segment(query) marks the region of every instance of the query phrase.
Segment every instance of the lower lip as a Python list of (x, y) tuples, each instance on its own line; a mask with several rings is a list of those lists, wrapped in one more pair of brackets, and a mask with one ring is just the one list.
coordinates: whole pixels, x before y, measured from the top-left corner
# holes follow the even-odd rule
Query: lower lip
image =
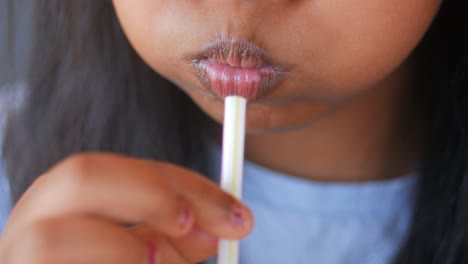
[(196, 62), (196, 67), (203, 83), (219, 97), (224, 99), (225, 97), (235, 95), (246, 98), (250, 102), (256, 100), (264, 95), (273, 85), (274, 81), (278, 75), (273, 67), (269, 66), (265, 66), (258, 68), (251, 68), (233, 67), (229, 65), (213, 62), (206, 59)]

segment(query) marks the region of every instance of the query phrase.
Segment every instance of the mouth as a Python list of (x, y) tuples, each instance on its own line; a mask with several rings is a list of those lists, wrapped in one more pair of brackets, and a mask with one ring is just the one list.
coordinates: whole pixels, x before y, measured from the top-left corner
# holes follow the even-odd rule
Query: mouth
[(222, 99), (228, 96), (235, 95), (246, 98), (250, 102), (254, 101), (264, 96), (273, 89), (280, 79), (282, 75), (282, 70), (277, 66), (269, 62), (266, 51), (252, 43), (245, 40), (236, 41), (227, 39), (221, 39), (210, 43), (198, 54), (191, 60), (192, 66), (199, 79), (206, 89), (218, 97)]

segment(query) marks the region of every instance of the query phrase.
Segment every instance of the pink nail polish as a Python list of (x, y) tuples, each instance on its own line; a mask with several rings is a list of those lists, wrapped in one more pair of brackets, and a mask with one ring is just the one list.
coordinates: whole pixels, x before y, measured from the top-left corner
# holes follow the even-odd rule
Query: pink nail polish
[(156, 245), (152, 242), (148, 242), (147, 244), (148, 260), (148, 264), (156, 264), (156, 260), (157, 252)]
[(247, 218), (245, 210), (242, 207), (238, 206), (234, 206), (231, 212), (231, 221), (234, 226), (240, 228), (245, 228), (247, 223)]

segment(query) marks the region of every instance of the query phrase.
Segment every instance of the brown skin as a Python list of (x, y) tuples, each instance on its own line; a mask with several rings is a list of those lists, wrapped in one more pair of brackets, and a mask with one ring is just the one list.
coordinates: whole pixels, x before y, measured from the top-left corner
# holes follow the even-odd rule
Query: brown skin
[[(205, 44), (218, 38), (245, 39), (264, 48), (272, 59), (285, 67), (284, 78), (271, 93), (248, 106), (247, 158), (264, 166), (300, 177), (325, 181), (361, 181), (394, 177), (415, 169), (418, 162), (419, 143), (408, 144), (417, 133), (418, 121), (411, 120), (411, 106), (407, 103), (410, 89), (408, 79), (411, 71), (405, 61), (425, 33), (439, 8), (441, 0), (362, 0), (358, 1), (336, 0), (288, 1), (284, 0), (233, 1), (211, 0), (189, 1), (149, 0), (113, 0), (123, 27), (130, 41), (141, 56), (152, 68), (178, 85), (209, 115), (221, 123), (223, 112), (223, 102), (206, 91), (185, 59), (202, 49)], [(252, 213), (237, 201), (199, 175), (176, 166), (155, 161), (145, 161), (107, 154), (79, 154), (58, 164), (34, 183), (14, 209), (0, 241), (0, 262), (7, 264), (31, 263), (36, 264), (148, 263), (145, 243), (152, 240), (157, 248), (157, 263), (183, 264), (200, 262), (216, 253), (216, 239), (221, 238), (242, 238), (252, 230), (253, 222)], [(188, 208), (190, 216), (184, 225), (178, 224), (179, 218)], [(123, 227), (122, 223), (138, 224), (130, 228)]]
[(273, 60), (283, 65), (286, 72), (283, 81), (267, 96), (249, 106), (248, 113), (246, 154), (248, 159), (267, 167), (300, 177), (325, 181), (358, 181), (399, 176), (415, 169), (418, 163), (418, 145), (407, 146), (409, 132), (405, 120), (401, 120), (402, 101), (410, 89), (406, 86), (403, 67), (405, 61), (429, 27), (441, 4), (441, 0), (387, 0), (383, 1), (363, 0), (356, 3), (345, 0), (276, 1), (225, 1), (213, 0), (195, 1), (113, 0), (114, 4), (123, 27), (130, 41), (141, 56), (152, 68), (179, 86), (209, 115), (221, 123), (223, 114), (223, 101), (208, 94), (184, 58), (201, 50), (206, 43), (220, 37), (232, 39), (246, 39), (265, 49)]
[[(128, 264), (147, 263), (147, 242), (156, 244), (157, 254), (157, 263), (184, 264), (199, 262), (208, 258), (216, 253), (217, 241), (219, 237), (234, 239), (242, 238), (250, 232), (253, 226), (253, 218), (251, 212), (239, 201), (220, 190), (216, 185), (204, 177), (188, 170), (170, 164), (153, 161), (133, 159), (116, 155), (87, 153), (73, 156), (59, 163), (36, 181), (15, 206), (0, 241), (0, 264), (19, 264), (23, 263), (40, 264)], [(136, 225), (130, 228), (124, 227), (123, 222)]]

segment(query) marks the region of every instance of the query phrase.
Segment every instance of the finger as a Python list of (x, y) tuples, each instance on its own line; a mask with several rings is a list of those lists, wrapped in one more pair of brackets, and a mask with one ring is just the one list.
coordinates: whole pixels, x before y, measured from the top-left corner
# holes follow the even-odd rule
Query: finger
[(146, 264), (148, 260), (147, 251), (145, 243), (126, 229), (106, 221), (88, 216), (69, 217), (45, 220), (38, 222), (24, 230), (24, 233), (15, 240), (7, 250), (8, 254), (7, 263), (15, 263), (56, 264), (62, 263), (79, 264), (96, 264), (94, 263), (111, 264)]
[(133, 223), (148, 222), (163, 233), (174, 236), (179, 236), (189, 232), (194, 221), (194, 214), (189, 202), (175, 191), (167, 180), (158, 169), (157, 163), (141, 160), (135, 160), (120, 156), (108, 154), (81, 154), (66, 160), (38, 179), (22, 198), (17, 205), (11, 215), (11, 223), (15, 228), (8, 227), (4, 235), (9, 236), (9, 231), (19, 229), (42, 219), (81, 214), (94, 215), (120, 223)]
[(189, 263), (165, 240), (160, 236), (156, 236), (154, 232), (151, 237), (147, 236), (143, 239), (124, 228), (106, 221), (87, 216), (76, 216), (45, 220), (37, 223), (29, 228), (26, 235), (21, 236), (20, 241), (15, 241), (14, 246), (10, 248), (8, 263), (61, 264), (65, 263), (76, 264), (151, 264), (162, 264), (166, 263), (185, 264)]
[[(196, 213), (196, 222), (199, 227), (213, 236), (229, 239), (241, 239), (250, 233), (254, 224), (254, 220), (253, 215), (249, 208), (240, 201), (223, 191), (217, 185), (205, 178), (197, 177), (185, 177), (186, 173), (175, 173), (170, 179), (179, 190), (183, 190), (182, 194), (190, 201)], [(186, 169), (178, 168), (181, 171)]]
[[(119, 222), (132, 223), (151, 222), (157, 230), (172, 236), (182, 236), (190, 230), (196, 216), (201, 229), (217, 237), (236, 239), (243, 237), (249, 233), (253, 224), (253, 218), (251, 213), (242, 203), (226, 193), (207, 179), (191, 171), (170, 164), (145, 160), (138, 160), (111, 154), (98, 154), (79, 154), (65, 160), (53, 168), (46, 174), (38, 179), (21, 199), (12, 214), (16, 226), (26, 225), (37, 220), (65, 215), (88, 214), (100, 216)], [(14, 229), (8, 227), (6, 231)], [(191, 202), (191, 207), (187, 200)]]
[(186, 259), (193, 263), (199, 263), (205, 261), (214, 256), (217, 252), (218, 242), (220, 240), (205, 231), (204, 231), (197, 227), (194, 227), (191, 232), (184, 236), (179, 238), (174, 238), (170, 239), (171, 245)]
[[(181, 264), (199, 262), (197, 261), (192, 261), (184, 255), (172, 244), (168, 238), (160, 236), (157, 232), (149, 226), (144, 224), (131, 227), (127, 229), (133, 233), (143, 241), (150, 241), (149, 248), (149, 254), (148, 263), (160, 263), (164, 264), (165, 263), (169, 264), (170, 263)], [(196, 250), (197, 246), (192, 244), (193, 250)]]
[[(194, 263), (198, 263), (206, 260), (213, 256), (217, 253), (217, 249), (218, 239), (215, 237), (195, 226), (189, 233), (182, 237), (176, 238), (166, 238), (172, 246), (182, 257), (190, 262)], [(157, 236), (157, 232), (149, 226), (144, 224), (131, 227), (128, 229), (142, 239), (146, 241), (151, 240), (151, 238)]]

